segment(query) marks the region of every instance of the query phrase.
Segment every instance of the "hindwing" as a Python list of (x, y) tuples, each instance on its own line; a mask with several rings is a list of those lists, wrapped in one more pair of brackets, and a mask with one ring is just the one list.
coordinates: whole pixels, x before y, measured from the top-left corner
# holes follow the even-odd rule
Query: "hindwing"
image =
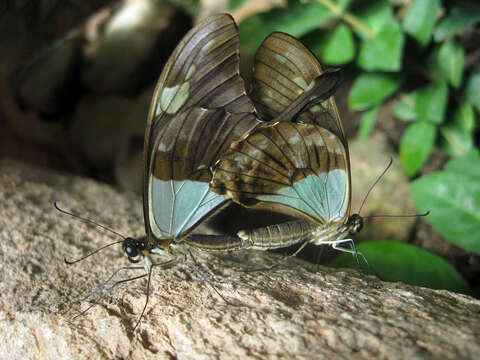
[[(256, 53), (252, 81), (252, 90), (250, 95), (261, 117), (266, 120), (283, 121), (289, 121), (292, 116), (296, 116), (295, 122), (310, 123), (320, 125), (338, 136), (347, 148), (347, 142), (343, 126), (335, 101), (331, 96), (336, 89), (339, 81), (339, 74), (337, 70), (325, 71), (313, 53), (294, 37), (284, 33), (274, 32), (266, 38)], [(295, 102), (304, 106), (295, 106), (292, 113), (292, 106)]]
[(349, 165), (347, 157), (347, 151), (339, 137), (327, 129), (317, 125), (282, 122), (260, 128), (241, 141), (234, 144), (216, 165), (211, 187), (216, 192), (225, 195), (243, 206), (271, 210), (300, 218), (316, 224), (343, 222), (348, 218), (350, 209), (350, 196)]

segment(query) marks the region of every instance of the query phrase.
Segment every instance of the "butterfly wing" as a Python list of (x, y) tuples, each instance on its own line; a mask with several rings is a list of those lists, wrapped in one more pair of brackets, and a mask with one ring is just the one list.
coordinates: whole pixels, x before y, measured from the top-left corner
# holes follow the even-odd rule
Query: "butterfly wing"
[(313, 124), (305, 124), (286, 122), (281, 122), (258, 129), (241, 141), (235, 143), (216, 165), (211, 188), (220, 194), (224, 194), (243, 206), (274, 211), (297, 217), (315, 224), (342, 223), (348, 218), (350, 209), (350, 192), (349, 167), (346, 149), (338, 136), (326, 128)]
[[(338, 71), (324, 71), (315, 56), (295, 38), (283, 33), (273, 33), (263, 42), (256, 55), (252, 84), (253, 89), (250, 95), (263, 119), (280, 123), (259, 129), (237, 144), (217, 163), (212, 184), (212, 189), (231, 198), (244, 206), (275, 211), (299, 218), (311, 224), (320, 225), (327, 224), (335, 229), (349, 218), (351, 191), (348, 146), (341, 120), (332, 95), (340, 81)], [(255, 229), (248, 241), (259, 242), (262, 247), (286, 246), (285, 238), (274, 234), (271, 228)], [(277, 225), (283, 235), (289, 231), (287, 224)], [(287, 237), (291, 241), (302, 240), (289, 233)]]
[(239, 74), (239, 42), (237, 28), (232, 18), (224, 13), (203, 20), (187, 34), (174, 51), (161, 74), (154, 93), (147, 123), (144, 148), (144, 209), (146, 229), (150, 239), (179, 239), (189, 232), (204, 218), (224, 204), (228, 200), (223, 196), (213, 192), (208, 188), (211, 177), (210, 168), (213, 164), (231, 143), (253, 129), (259, 122), (255, 116), (253, 104), (246, 95), (244, 84)]
[(335, 101), (331, 96), (339, 83), (339, 74), (337, 70), (324, 70), (313, 53), (294, 37), (284, 33), (274, 32), (266, 38), (256, 53), (252, 81), (252, 91), (250, 95), (261, 117), (266, 120), (283, 121), (289, 121), (291, 117), (297, 115), (302, 106), (293, 106), (295, 102), (308, 108), (296, 117), (296, 122), (310, 123), (319, 125), (327, 129), (340, 138), (346, 148), (347, 142), (343, 126)]

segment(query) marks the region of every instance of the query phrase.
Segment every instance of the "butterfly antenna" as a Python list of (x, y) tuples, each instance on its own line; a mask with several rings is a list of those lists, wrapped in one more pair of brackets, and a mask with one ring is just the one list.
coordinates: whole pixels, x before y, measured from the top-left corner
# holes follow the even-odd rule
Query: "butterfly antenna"
[(110, 243), (99, 248), (78, 259), (74, 260), (69, 260), (65, 257), (64, 256), (64, 261), (67, 265), (71, 265), (81, 261), (93, 255), (106, 248), (119, 243), (123, 242), (123, 240), (119, 240), (112, 243)]
[(391, 166), (393, 162), (393, 158), (391, 156), (388, 164), (381, 174), (378, 177), (375, 181), (370, 187), (359, 209), (358, 214), (360, 215), (362, 209), (369, 195), (373, 189), (385, 174)]
[(106, 245), (99, 248), (86, 255), (81, 258), (71, 261), (64, 258), (65, 263), (69, 265), (76, 263), (85, 259), (89, 257), (106, 248), (111, 246), (122, 242), (126, 237), (119, 233), (109, 228), (90, 219), (82, 217), (78, 215), (63, 209), (58, 206), (57, 202), (53, 202), (54, 206), (58, 211), (62, 213), (73, 217), (87, 223), (94, 225), (112, 233), (122, 238), (123, 239)]
[[(429, 215), (430, 211), (429, 210), (422, 214), (394, 215), (387, 214), (375, 215), (366, 216), (362, 217), (365, 219), (370, 218), (399, 218), (420, 217), (424, 217)], [(376, 180), (371, 186), (366, 195), (362, 203), (358, 212), (359, 215), (369, 195), (372, 190), (385, 174), (387, 171), (391, 166), (393, 162), (393, 158), (391, 156), (389, 163), (380, 175)]]
[(429, 215), (430, 214), (430, 210), (429, 210), (424, 213), (420, 214), (416, 214), (398, 215), (384, 214), (376, 215), (372, 215), (363, 217), (364, 219), (369, 218), (400, 218), (419, 217), (424, 217)]
[(72, 213), (60, 208), (57, 204), (57, 202), (54, 202), (54, 207), (59, 211), (64, 214), (69, 215), (82, 221), (96, 226), (108, 231), (124, 239), (126, 238), (125, 236), (111, 229), (104, 225), (98, 223), (90, 219), (82, 217), (79, 215)]

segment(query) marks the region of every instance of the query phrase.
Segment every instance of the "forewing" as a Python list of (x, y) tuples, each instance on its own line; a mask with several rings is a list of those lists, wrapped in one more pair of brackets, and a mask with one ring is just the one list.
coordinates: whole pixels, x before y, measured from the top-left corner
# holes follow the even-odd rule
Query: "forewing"
[(331, 97), (339, 82), (339, 73), (335, 70), (324, 71), (313, 53), (294, 37), (284, 33), (274, 32), (266, 38), (256, 53), (252, 81), (252, 90), (250, 95), (261, 117), (266, 120), (283, 121), (289, 121), (296, 117), (295, 122), (311, 123), (319, 125), (329, 130), (339, 137), (346, 148), (347, 143), (342, 123), (333, 97)]
[(202, 21), (188, 33), (174, 51), (159, 78), (150, 109), (145, 138), (144, 156), (145, 168), (144, 208), (147, 232), (151, 231), (156, 238), (178, 238), (190, 231), (204, 218), (227, 201), (226, 197), (210, 192), (209, 183), (211, 177), (210, 168), (231, 143), (252, 130), (259, 122), (254, 114), (254, 107), (246, 94), (243, 81), (239, 74), (239, 40), (236, 26), (230, 15), (220, 14), (208, 18)]
[(223, 194), (244, 206), (260, 209), (266, 209), (297, 217), (318, 224), (337, 222), (344, 222), (350, 211), (350, 190), (349, 167), (346, 150), (340, 138), (327, 129), (317, 125), (282, 122), (258, 129), (243, 140), (234, 144), (216, 165), (211, 188), (219, 194)]

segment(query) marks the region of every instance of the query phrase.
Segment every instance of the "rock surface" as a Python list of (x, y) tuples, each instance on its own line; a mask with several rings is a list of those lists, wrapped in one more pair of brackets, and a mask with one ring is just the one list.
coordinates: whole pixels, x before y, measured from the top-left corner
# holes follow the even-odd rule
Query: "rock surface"
[[(117, 269), (128, 264), (118, 244), (77, 264), (68, 266), (63, 261), (64, 256), (74, 259), (119, 238), (56, 211), (51, 202), (58, 201), (60, 206), (104, 224), (123, 234), (140, 235), (143, 231), (141, 200), (137, 195), (122, 194), (110, 187), (88, 180), (23, 165), (7, 159), (0, 159), (0, 250), (2, 265), (0, 269), (0, 346), (3, 354), (12, 359), (105, 358), (153, 359), (176, 358), (188, 359), (233, 358), (261, 359), (270, 358), (350, 358), (467, 359), (480, 358), (480, 301), (464, 295), (363, 278), (355, 271), (340, 271), (321, 267), (316, 273), (299, 260), (291, 260), (275, 271), (247, 273), (244, 269), (268, 264), (278, 259), (273, 253), (247, 252), (217, 256), (196, 251), (195, 255), (201, 272), (209, 277), (217, 290), (234, 305), (229, 304), (214, 292), (191, 267), (192, 260), (155, 271), (152, 277), (151, 294), (146, 313), (137, 331), (132, 330), (145, 302), (145, 280), (126, 283), (83, 315), (74, 320), (70, 318), (90, 305), (85, 301), (76, 304), (72, 300), (88, 293)], [(131, 270), (126, 276), (138, 275)]]

